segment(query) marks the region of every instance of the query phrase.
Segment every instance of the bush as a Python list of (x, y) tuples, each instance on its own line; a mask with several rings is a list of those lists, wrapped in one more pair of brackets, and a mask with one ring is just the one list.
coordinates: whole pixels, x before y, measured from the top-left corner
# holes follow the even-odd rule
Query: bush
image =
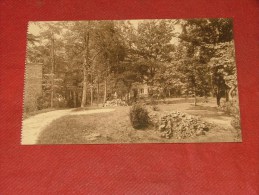
[(227, 102), (223, 102), (221, 108), (222, 111), (231, 116), (232, 116), (231, 125), (236, 129), (241, 129), (240, 122), (240, 121), (239, 104), (237, 99), (233, 99), (233, 100)]
[(240, 121), (240, 117), (239, 116), (237, 117), (233, 117), (231, 121), (231, 125), (236, 129), (241, 129)]
[(37, 98), (37, 108), (38, 110), (42, 110), (44, 107), (43, 103), (44, 105), (44, 101), (43, 96), (41, 96)]
[(159, 107), (157, 105), (153, 105), (152, 108), (153, 111), (160, 111)]
[(48, 97), (46, 96), (39, 96), (37, 99), (37, 109), (40, 110), (45, 109), (50, 107), (50, 102)]
[(136, 104), (137, 99), (133, 97), (134, 98), (131, 98), (127, 100), (126, 101), (127, 105), (132, 106), (135, 102)]
[(149, 118), (147, 109), (142, 105), (140, 104), (134, 104), (130, 110), (130, 120), (133, 127), (133, 128), (137, 129), (141, 129), (147, 127), (149, 123)]
[(227, 101), (222, 102), (221, 106), (221, 110), (227, 114), (231, 116), (234, 116), (238, 114), (239, 116), (239, 107), (238, 100), (234, 99), (229, 101), (225, 102)]

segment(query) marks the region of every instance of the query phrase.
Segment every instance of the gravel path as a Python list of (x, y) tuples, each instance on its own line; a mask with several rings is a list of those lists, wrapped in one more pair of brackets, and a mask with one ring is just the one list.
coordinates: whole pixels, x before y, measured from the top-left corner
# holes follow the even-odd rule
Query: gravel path
[(53, 121), (61, 117), (68, 115), (74, 115), (93, 114), (98, 113), (111, 112), (115, 110), (116, 109), (97, 109), (93, 110), (75, 111), (73, 113), (73, 109), (68, 109), (64, 110), (60, 110), (52, 111), (36, 115), (31, 117), (24, 120), (23, 119), (22, 128), (21, 144), (24, 145), (32, 145), (36, 144), (37, 139), (41, 132), (48, 125)]

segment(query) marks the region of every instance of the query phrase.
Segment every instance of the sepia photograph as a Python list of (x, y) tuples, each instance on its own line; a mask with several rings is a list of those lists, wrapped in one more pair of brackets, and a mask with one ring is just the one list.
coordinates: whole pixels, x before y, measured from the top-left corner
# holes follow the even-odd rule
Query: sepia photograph
[(26, 60), (25, 65), (23, 115), (21, 138), (21, 145), (64, 144), (113, 144), (156, 143), (204, 143), (227, 142), (242, 142), (238, 94), (237, 71), (234, 41), (233, 18), (195, 18), (193, 19), (153, 19), (131, 20), (97, 20), (75, 21), (32, 21), (28, 23)]

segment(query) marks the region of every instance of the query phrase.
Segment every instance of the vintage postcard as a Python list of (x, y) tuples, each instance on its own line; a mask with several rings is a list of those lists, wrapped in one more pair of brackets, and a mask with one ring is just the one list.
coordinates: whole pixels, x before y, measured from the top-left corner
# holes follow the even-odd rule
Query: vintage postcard
[(21, 138), (21, 145), (48, 144), (111, 144), (134, 143), (189, 143), (212, 142), (242, 142), (241, 134), (235, 54), (233, 34), (233, 20), (229, 18), (203, 18), (199, 19), (174, 19), (128, 20), (51, 21), (28, 22), (27, 49), (25, 71), (24, 104)]

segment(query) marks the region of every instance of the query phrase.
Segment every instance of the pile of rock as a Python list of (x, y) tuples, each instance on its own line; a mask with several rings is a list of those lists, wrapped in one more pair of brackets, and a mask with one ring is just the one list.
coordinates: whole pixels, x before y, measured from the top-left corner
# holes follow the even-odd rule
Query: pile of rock
[(105, 106), (106, 107), (122, 106), (127, 106), (127, 103), (124, 101), (120, 99), (112, 99), (114, 100), (106, 101)]
[(168, 139), (172, 137), (179, 139), (184, 139), (190, 137), (198, 136), (201, 135), (205, 135), (205, 132), (209, 130), (211, 124), (201, 121), (198, 117), (186, 114), (186, 113), (179, 112), (177, 111), (173, 111), (173, 112), (160, 116), (160, 118), (158, 122), (153, 118), (152, 120), (157, 127), (161, 134), (161, 137), (168, 138)]

